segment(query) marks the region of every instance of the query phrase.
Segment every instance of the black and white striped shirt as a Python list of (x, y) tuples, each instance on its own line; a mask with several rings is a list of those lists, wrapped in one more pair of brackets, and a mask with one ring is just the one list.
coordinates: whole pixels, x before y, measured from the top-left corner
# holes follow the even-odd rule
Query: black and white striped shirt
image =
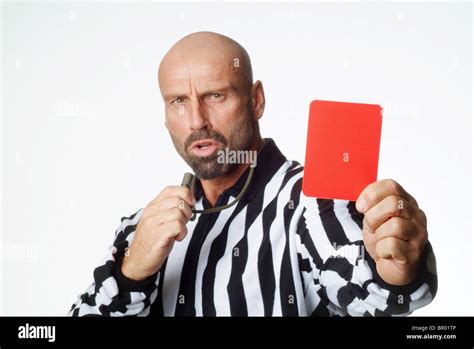
[[(303, 168), (299, 163), (285, 158), (272, 140), (268, 139), (260, 152), (252, 181), (242, 200), (232, 207), (217, 213), (199, 215), (197, 220), (187, 222), (188, 235), (182, 242), (176, 243), (167, 259), (157, 274), (139, 282), (127, 279), (120, 271), (121, 262), (127, 247), (132, 240), (143, 209), (122, 221), (115, 234), (115, 239), (104, 261), (94, 272), (94, 281), (72, 306), (69, 315), (76, 316), (94, 315), (113, 316), (315, 316), (349, 315), (356, 316), (405, 315), (431, 302), (437, 290), (437, 278), (428, 262), (433, 263), (434, 258), (430, 244), (426, 247), (416, 279), (408, 286), (390, 286), (377, 275), (374, 262), (364, 247), (361, 230), (363, 215), (356, 210), (354, 202), (311, 198), (305, 196), (301, 191)], [(223, 205), (233, 200), (241, 190), (247, 177), (248, 169), (235, 184), (220, 195), (217, 205)], [(198, 189), (196, 209), (210, 207), (202, 191)]]

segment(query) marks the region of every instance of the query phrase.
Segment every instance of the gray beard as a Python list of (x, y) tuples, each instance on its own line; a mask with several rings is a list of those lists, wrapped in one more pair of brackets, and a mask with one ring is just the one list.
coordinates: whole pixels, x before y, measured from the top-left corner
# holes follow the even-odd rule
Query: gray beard
[(188, 164), (192, 169), (197, 177), (204, 180), (210, 180), (233, 172), (237, 168), (237, 164), (224, 163), (220, 163), (217, 161), (218, 155), (217, 154), (207, 157), (198, 158), (194, 157), (188, 157)]

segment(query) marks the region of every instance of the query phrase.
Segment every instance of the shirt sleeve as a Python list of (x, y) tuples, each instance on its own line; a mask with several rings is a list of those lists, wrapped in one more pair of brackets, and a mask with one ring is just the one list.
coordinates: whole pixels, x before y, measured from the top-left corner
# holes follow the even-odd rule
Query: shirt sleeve
[(141, 281), (135, 281), (127, 278), (121, 272), (121, 263), (134, 236), (136, 227), (143, 211), (141, 210), (129, 217), (122, 218), (122, 221), (115, 234), (115, 238), (109, 250), (102, 263), (94, 270), (92, 283), (85, 292), (79, 295), (77, 300), (72, 306), (68, 314), (70, 316), (148, 316), (150, 307), (157, 295), (157, 288), (159, 280), (159, 272)]
[(364, 215), (358, 212), (355, 207), (355, 202), (347, 201), (306, 198), (304, 208), (298, 222), (296, 246), (300, 265), (306, 266), (302, 271), (302, 276), (305, 281), (305, 301), (309, 308), (314, 310), (312, 315), (363, 316), (399, 316), (408, 315), (415, 310), (429, 304), (433, 299), (437, 291), (436, 263), (431, 244), (427, 244), (423, 252), (415, 279), (410, 284), (402, 286), (389, 285), (378, 275), (375, 263), (365, 248), (362, 235), (362, 223)]

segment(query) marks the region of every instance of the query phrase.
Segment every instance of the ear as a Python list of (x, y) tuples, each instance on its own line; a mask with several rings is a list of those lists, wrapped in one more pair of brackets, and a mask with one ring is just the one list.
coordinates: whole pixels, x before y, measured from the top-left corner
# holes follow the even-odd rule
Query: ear
[(257, 120), (261, 118), (263, 114), (265, 107), (265, 98), (263, 86), (262, 82), (258, 79), (252, 86), (251, 92), (252, 104), (252, 108), (254, 112), (254, 118)]

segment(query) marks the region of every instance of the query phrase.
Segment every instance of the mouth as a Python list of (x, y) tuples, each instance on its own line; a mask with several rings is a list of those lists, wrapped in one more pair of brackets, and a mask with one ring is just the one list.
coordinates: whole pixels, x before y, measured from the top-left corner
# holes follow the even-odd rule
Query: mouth
[(191, 152), (195, 155), (199, 157), (203, 157), (212, 155), (213, 153), (217, 151), (218, 147), (218, 142), (212, 139), (203, 139), (205, 140), (201, 140), (194, 142), (191, 146)]

